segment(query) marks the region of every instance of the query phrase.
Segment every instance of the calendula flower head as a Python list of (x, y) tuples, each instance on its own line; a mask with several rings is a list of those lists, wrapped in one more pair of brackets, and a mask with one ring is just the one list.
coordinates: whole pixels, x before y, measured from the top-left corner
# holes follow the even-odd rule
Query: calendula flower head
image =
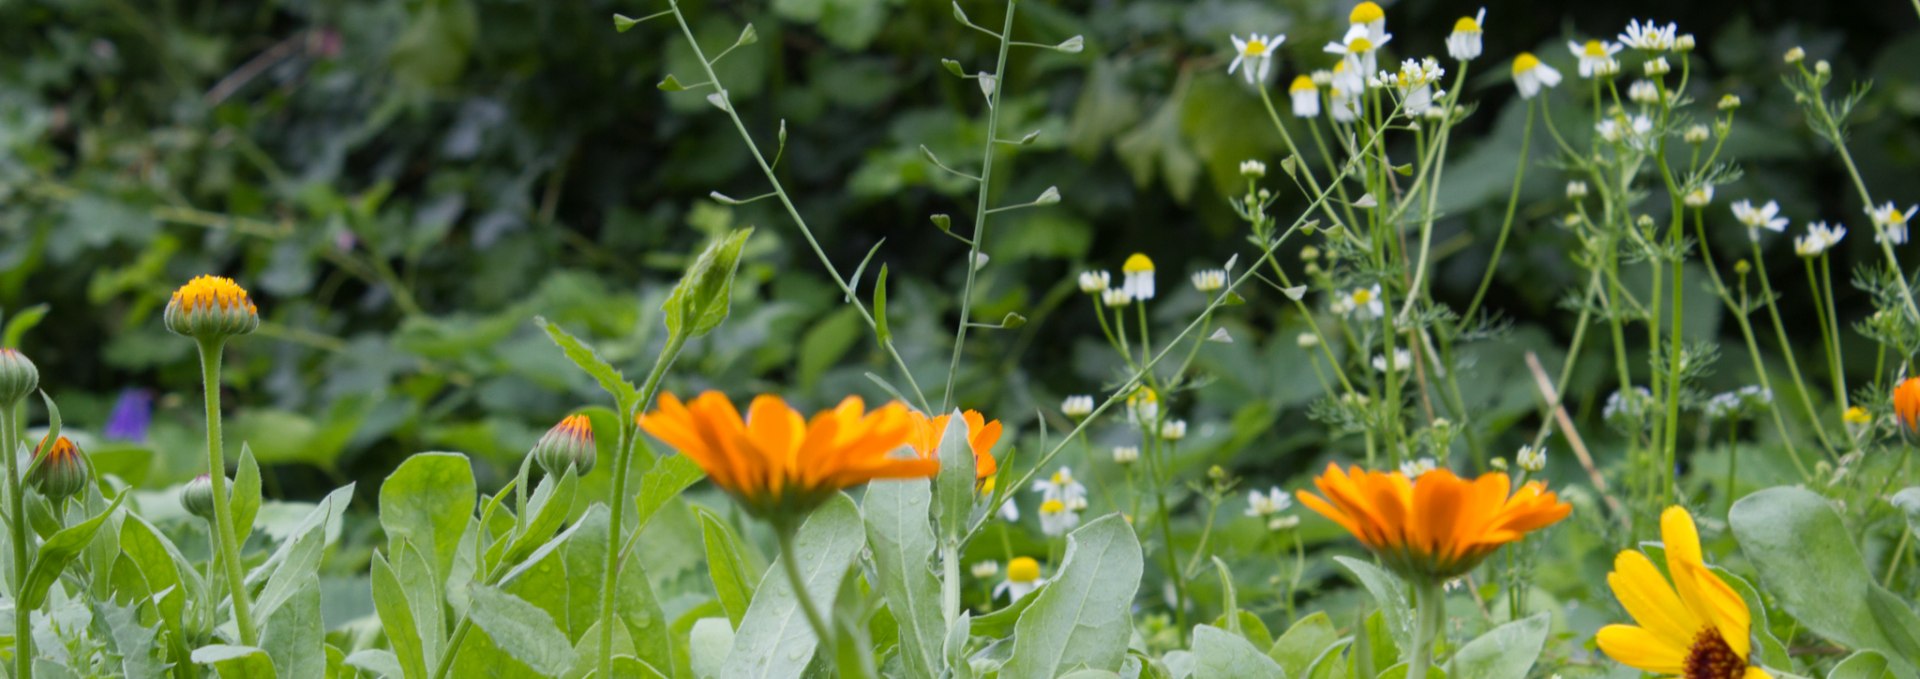
[(1003, 595), (1007, 595), (1010, 602), (1018, 601), (1044, 584), (1044, 579), (1041, 574), (1041, 568), (1037, 560), (1030, 557), (1021, 556), (1010, 559), (1006, 569), (1006, 579), (997, 585), (993, 592), (993, 597), (997, 599)]
[(986, 560), (974, 563), (970, 569), (974, 578), (979, 579), (987, 579), (999, 574), (1000, 570), (999, 562), (992, 560)]
[(1192, 283), (1197, 290), (1209, 293), (1218, 291), (1225, 287), (1227, 276), (1226, 271), (1222, 269), (1206, 269), (1194, 273), (1191, 278)]
[(1244, 76), (1247, 83), (1253, 85), (1265, 82), (1270, 72), (1273, 53), (1286, 39), (1285, 35), (1277, 34), (1265, 36), (1255, 33), (1243, 40), (1238, 36), (1230, 36), (1237, 54), (1229, 66), (1229, 75), (1245, 65)]
[(1267, 169), (1265, 163), (1258, 160), (1250, 159), (1241, 162), (1239, 166), (1240, 174), (1244, 177), (1250, 179), (1258, 179), (1264, 177)]
[(1278, 486), (1275, 486), (1265, 493), (1257, 489), (1251, 490), (1249, 494), (1249, 505), (1245, 513), (1246, 517), (1265, 518), (1287, 510), (1293, 503), (1293, 498), (1281, 490)]
[(1895, 416), (1898, 422), (1909, 430), (1920, 432), (1920, 377), (1911, 377), (1902, 381), (1893, 391), (1892, 402)]
[(1305, 75), (1300, 75), (1293, 80), (1289, 87), (1289, 94), (1294, 115), (1300, 118), (1314, 118), (1320, 114), (1320, 98), (1317, 84), (1312, 77)]
[(1618, 72), (1618, 65), (1613, 56), (1624, 48), (1619, 44), (1601, 40), (1589, 40), (1583, 43), (1569, 40), (1568, 46), (1570, 51), (1578, 60), (1578, 74), (1583, 78), (1591, 78)]
[(35, 458), (26, 475), (26, 482), (47, 498), (57, 503), (83, 491), (93, 480), (91, 461), (83, 450), (69, 438), (61, 436), (50, 442), (43, 439), (36, 448)]
[(1039, 509), (1039, 520), (1043, 534), (1052, 537), (1064, 535), (1079, 525), (1080, 516), (1074, 505), (1064, 500), (1050, 499), (1042, 502)]
[(253, 332), (259, 325), (258, 311), (245, 289), (229, 278), (203, 275), (193, 279), (174, 292), (164, 313), (164, 321), (167, 328), (177, 334), (207, 341), (216, 341)]
[(848, 397), (837, 406), (807, 419), (776, 395), (755, 397), (744, 420), (724, 394), (709, 391), (684, 404), (672, 394), (662, 394), (658, 409), (639, 418), (640, 427), (695, 462), (715, 484), (734, 498), (750, 515), (776, 522), (794, 522), (841, 490), (877, 479), (930, 477), (938, 473), (938, 461), (919, 457), (899, 457), (892, 454), (915, 435), (913, 415), (905, 406), (894, 402), (869, 411), (860, 397)]
[(1835, 246), (1844, 238), (1846, 231), (1843, 225), (1836, 224), (1830, 227), (1826, 222), (1808, 223), (1808, 234), (1795, 237), (1794, 242), (1796, 253), (1803, 257), (1815, 257), (1823, 254)]
[(1442, 468), (1412, 478), (1400, 473), (1366, 471), (1356, 466), (1345, 471), (1331, 464), (1314, 482), (1324, 497), (1302, 490), (1296, 494), (1302, 504), (1344, 527), (1404, 578), (1442, 581), (1465, 574), (1498, 548), (1566, 518), (1572, 508), (1539, 482), (1530, 482), (1513, 491), (1507, 474), (1495, 472), (1467, 481)]
[(1888, 202), (1881, 206), (1869, 209), (1869, 214), (1876, 229), (1876, 242), (1889, 241), (1894, 244), (1904, 244), (1908, 237), (1908, 222), (1914, 215), (1916, 211), (1920, 211), (1920, 205), (1911, 206), (1904, 212), (1898, 209), (1894, 203)]
[(1665, 578), (1644, 552), (1625, 550), (1618, 555), (1607, 582), (1636, 625), (1611, 624), (1598, 631), (1595, 640), (1601, 650), (1618, 662), (1651, 673), (1677, 676), (1683, 679), (1767, 679), (1773, 675), (1749, 664), (1751, 645), (1751, 616), (1744, 598), (1704, 564), (1697, 528), (1686, 510), (1675, 505), (1662, 513), (1661, 524), (1667, 567)]
[[(997, 420), (988, 421), (979, 411), (967, 410), (962, 413), (962, 418), (966, 424), (968, 446), (974, 462), (976, 482), (980, 483), (983, 491), (990, 492), (993, 488), (991, 482), (998, 470), (992, 451), (1002, 434), (1002, 424)], [(951, 419), (951, 415), (928, 416), (917, 411), (913, 411), (908, 413), (913, 425), (913, 435), (907, 442), (922, 460), (937, 461), (942, 441)]]
[(1749, 229), (1750, 238), (1757, 240), (1761, 229), (1779, 232), (1783, 231), (1789, 221), (1787, 218), (1778, 216), (1779, 207), (1776, 201), (1769, 201), (1757, 209), (1749, 201), (1743, 200), (1733, 204), (1731, 208), (1735, 218)]
[(1124, 307), (1133, 303), (1133, 296), (1126, 290), (1122, 288), (1110, 288), (1100, 293), (1103, 304), (1108, 307)]
[(11, 412), (11, 406), (35, 391), (39, 384), (39, 376), (36, 365), (25, 355), (13, 348), (0, 348), (0, 411)]
[(1077, 504), (1084, 504), (1087, 491), (1085, 486), (1075, 479), (1070, 468), (1063, 466), (1047, 478), (1035, 481), (1030, 490), (1041, 493), (1043, 502), (1049, 500), (1056, 500), (1062, 502), (1064, 506), (1071, 507)]
[(1686, 206), (1694, 208), (1703, 208), (1712, 203), (1715, 188), (1710, 184), (1703, 184), (1688, 192), (1683, 198), (1683, 202)]
[(1132, 446), (1115, 446), (1112, 451), (1112, 458), (1115, 463), (1121, 465), (1129, 465), (1138, 461), (1140, 454), (1138, 447)]
[(1538, 446), (1527, 445), (1521, 447), (1515, 455), (1515, 461), (1521, 469), (1531, 473), (1537, 473), (1543, 471), (1547, 462), (1546, 448)]
[[(1393, 355), (1392, 372), (1399, 373), (1404, 373), (1412, 367), (1412, 360), (1411, 353), (1405, 349), (1395, 349)], [(1373, 367), (1380, 372), (1388, 372), (1389, 365), (1385, 355), (1375, 355), (1372, 360)]]
[(1485, 10), (1482, 6), (1474, 17), (1462, 17), (1456, 21), (1453, 30), (1446, 40), (1449, 55), (1459, 61), (1469, 61), (1479, 56), (1482, 52)]
[[(1325, 46), (1324, 51), (1343, 56), (1342, 63), (1350, 74), (1351, 82), (1359, 84), (1352, 89), (1356, 91), (1363, 87), (1365, 75), (1377, 72), (1377, 50), (1391, 40), (1392, 35), (1383, 33), (1377, 34), (1370, 33), (1366, 26), (1356, 24), (1352, 26), (1339, 42), (1330, 42)], [(1342, 76), (1341, 69), (1335, 68), (1336, 81)]]
[(1143, 301), (1152, 299), (1155, 295), (1155, 266), (1151, 259), (1142, 253), (1135, 253), (1124, 262), (1122, 290), (1126, 291), (1134, 300)]
[(1162, 439), (1170, 441), (1178, 441), (1184, 439), (1187, 433), (1187, 423), (1182, 419), (1170, 419), (1161, 424), (1159, 434)]
[(574, 414), (566, 417), (547, 431), (534, 446), (532, 453), (537, 463), (551, 476), (560, 477), (571, 467), (577, 476), (584, 476), (593, 468), (597, 459), (597, 452), (591, 421), (585, 414)]
[(1629, 86), (1629, 99), (1635, 103), (1646, 104), (1655, 104), (1659, 102), (1661, 96), (1656, 84), (1648, 80), (1637, 80)]
[(1108, 272), (1103, 270), (1081, 272), (1078, 279), (1078, 287), (1083, 293), (1098, 294), (1108, 290), (1110, 286), (1110, 276)]
[(1134, 424), (1150, 424), (1157, 418), (1159, 411), (1159, 399), (1157, 393), (1149, 387), (1141, 386), (1129, 395), (1126, 402), (1129, 418)]
[(1663, 27), (1657, 25), (1650, 20), (1643, 22), (1636, 20), (1630, 22), (1625, 31), (1618, 36), (1620, 42), (1630, 47), (1649, 52), (1663, 52), (1673, 49), (1677, 32), (1677, 25), (1670, 23)]
[(1094, 405), (1093, 397), (1089, 395), (1071, 395), (1064, 398), (1061, 407), (1062, 413), (1071, 418), (1076, 419), (1084, 418), (1092, 413)]
[(1432, 84), (1444, 76), (1444, 70), (1435, 59), (1429, 57), (1420, 61), (1404, 60), (1400, 72), (1391, 74), (1383, 71), (1379, 75), (1380, 80), (1391, 85), (1401, 97), (1403, 111), (1410, 116), (1419, 116), (1431, 109), (1435, 98), (1444, 94), (1433, 89)]
[(1523, 52), (1514, 58), (1511, 70), (1516, 87), (1523, 98), (1529, 99), (1537, 95), (1542, 89), (1557, 86), (1561, 79), (1560, 73), (1542, 62), (1530, 52)]
[(194, 478), (183, 487), (179, 500), (181, 507), (191, 515), (209, 521), (214, 520), (215, 506), (213, 489), (210, 476), (203, 474)]

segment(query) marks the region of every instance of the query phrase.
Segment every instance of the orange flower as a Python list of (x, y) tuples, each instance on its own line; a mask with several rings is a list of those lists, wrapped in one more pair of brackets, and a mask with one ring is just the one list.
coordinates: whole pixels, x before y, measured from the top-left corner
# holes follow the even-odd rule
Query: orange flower
[[(988, 422), (978, 411), (967, 410), (962, 415), (967, 424), (970, 447), (974, 456), (977, 480), (984, 481), (993, 478), (997, 471), (997, 463), (991, 453), (1002, 432), (1002, 424), (996, 420)], [(915, 431), (908, 444), (924, 459), (936, 460), (941, 440), (947, 428), (951, 415), (943, 415), (931, 417), (914, 410), (910, 415), (914, 421)]]
[(1366, 471), (1356, 466), (1344, 472), (1332, 464), (1314, 481), (1325, 497), (1301, 490), (1296, 495), (1306, 506), (1346, 528), (1393, 569), (1407, 577), (1454, 578), (1469, 571), (1500, 546), (1523, 538), (1527, 533), (1563, 520), (1572, 508), (1538, 482), (1529, 482), (1510, 495), (1511, 481), (1505, 473), (1489, 473), (1469, 482), (1444, 469), (1430, 471), (1410, 480), (1404, 473)]
[(639, 418), (641, 428), (677, 450), (703, 468), (711, 479), (755, 516), (776, 521), (794, 521), (837, 492), (875, 479), (929, 477), (938, 472), (937, 461), (911, 457), (895, 457), (891, 453), (907, 443), (915, 430), (908, 408), (894, 402), (868, 412), (859, 397), (848, 397), (836, 407), (806, 419), (777, 396), (761, 394), (752, 401), (745, 420), (725, 395), (711, 390), (684, 404), (672, 394), (663, 394), (658, 409)]
[(1895, 414), (1898, 421), (1910, 430), (1920, 429), (1920, 376), (1903, 380), (1893, 391), (1892, 398)]

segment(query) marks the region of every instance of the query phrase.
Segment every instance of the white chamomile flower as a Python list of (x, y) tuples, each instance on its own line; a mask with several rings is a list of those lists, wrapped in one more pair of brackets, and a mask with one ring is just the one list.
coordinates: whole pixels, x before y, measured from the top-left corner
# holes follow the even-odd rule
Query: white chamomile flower
[(1364, 321), (1378, 318), (1384, 314), (1384, 305), (1381, 299), (1381, 291), (1380, 286), (1376, 284), (1368, 288), (1355, 288), (1343, 295), (1350, 311), (1354, 313), (1357, 320)]
[(1267, 169), (1265, 163), (1261, 161), (1252, 159), (1241, 161), (1239, 168), (1240, 174), (1244, 177), (1251, 179), (1256, 179), (1264, 177)]
[(1400, 472), (1410, 479), (1417, 479), (1426, 473), (1433, 471), (1438, 467), (1436, 461), (1430, 457), (1425, 457), (1407, 461), (1400, 466)]
[(1660, 99), (1660, 93), (1657, 85), (1650, 80), (1637, 80), (1629, 88), (1629, 99), (1635, 103), (1646, 104), (1657, 104)]
[(1643, 22), (1636, 20), (1630, 22), (1625, 31), (1618, 36), (1621, 43), (1639, 50), (1658, 52), (1671, 50), (1675, 45), (1677, 26), (1671, 22), (1663, 27), (1657, 25), (1650, 20)]
[(1050, 499), (1042, 502), (1039, 511), (1039, 520), (1043, 534), (1052, 537), (1062, 536), (1078, 526), (1080, 518), (1077, 511), (1068, 503), (1058, 499)]
[(1120, 288), (1110, 288), (1105, 290), (1101, 294), (1103, 303), (1109, 307), (1123, 307), (1133, 303), (1133, 297), (1127, 290)]
[(1636, 115), (1631, 117), (1617, 116), (1602, 121), (1596, 125), (1596, 132), (1608, 143), (1625, 143), (1634, 148), (1645, 149), (1651, 145), (1652, 120), (1644, 115)]
[(1244, 39), (1237, 36), (1230, 36), (1236, 50), (1236, 56), (1229, 66), (1229, 75), (1245, 65), (1244, 76), (1248, 84), (1257, 84), (1265, 82), (1270, 72), (1273, 52), (1286, 40), (1284, 35), (1263, 36), (1254, 32)]
[(1224, 269), (1208, 269), (1193, 273), (1191, 279), (1195, 288), (1202, 292), (1214, 292), (1223, 288), (1226, 284), (1227, 274)]
[(1776, 201), (1770, 201), (1757, 209), (1746, 199), (1733, 204), (1731, 208), (1735, 218), (1749, 229), (1750, 238), (1757, 240), (1759, 236), (1759, 230), (1763, 228), (1776, 232), (1782, 232), (1790, 220), (1779, 216), (1779, 207)]
[(1021, 556), (1013, 558), (1008, 562), (1005, 579), (995, 587), (992, 594), (995, 599), (1007, 594), (1010, 602), (1018, 601), (1040, 587), (1046, 581), (1041, 576), (1041, 569), (1038, 561), (1030, 557)]
[[(1329, 53), (1344, 55), (1343, 62), (1351, 73), (1352, 81), (1364, 83), (1365, 75), (1377, 72), (1377, 50), (1391, 40), (1391, 34), (1372, 34), (1365, 25), (1356, 24), (1350, 28), (1341, 41), (1328, 43), (1323, 50)], [(1336, 79), (1340, 75), (1336, 68)]]
[(989, 560), (974, 563), (971, 568), (972, 575), (977, 579), (987, 579), (999, 574), (1000, 568), (998, 561)]
[(1087, 395), (1070, 395), (1063, 400), (1061, 407), (1062, 413), (1073, 419), (1083, 418), (1091, 414), (1094, 406), (1093, 396)]
[(1084, 502), (1087, 490), (1084, 485), (1075, 480), (1069, 467), (1063, 466), (1048, 478), (1035, 481), (1031, 490), (1042, 493), (1042, 500), (1055, 500), (1067, 503)]
[(1602, 40), (1589, 40), (1584, 43), (1569, 41), (1569, 50), (1579, 60), (1578, 73), (1583, 78), (1591, 78), (1618, 72), (1618, 63), (1612, 56), (1623, 49), (1622, 45)]
[(1083, 293), (1096, 294), (1108, 290), (1110, 286), (1110, 276), (1108, 272), (1103, 270), (1081, 272), (1078, 281), (1079, 288)]
[(1589, 193), (1589, 187), (1584, 181), (1576, 180), (1570, 180), (1566, 186), (1566, 196), (1570, 199), (1578, 199), (1586, 197)]
[(1808, 224), (1808, 235), (1795, 237), (1794, 241), (1796, 253), (1803, 257), (1814, 257), (1823, 254), (1839, 243), (1846, 233), (1846, 228), (1842, 225), (1836, 224), (1830, 227), (1826, 222), (1817, 222)]
[(1515, 456), (1515, 462), (1522, 469), (1530, 473), (1537, 473), (1543, 471), (1546, 465), (1547, 460), (1545, 448), (1529, 445), (1521, 447)]
[(1123, 281), (1121, 289), (1128, 293), (1133, 300), (1143, 301), (1152, 299), (1155, 295), (1154, 264), (1151, 259), (1142, 253), (1134, 253), (1123, 263)]
[(1162, 439), (1170, 441), (1178, 441), (1184, 439), (1187, 433), (1188, 425), (1183, 419), (1172, 419), (1163, 423), (1160, 428), (1159, 434)]
[(1523, 98), (1529, 99), (1537, 95), (1542, 89), (1557, 86), (1561, 79), (1561, 73), (1542, 62), (1530, 52), (1521, 52), (1513, 61), (1511, 71), (1516, 86)]
[(1159, 412), (1159, 402), (1157, 394), (1153, 389), (1146, 387), (1141, 387), (1127, 397), (1127, 406), (1129, 418), (1134, 424), (1152, 423), (1157, 417)]
[(1459, 61), (1469, 61), (1477, 57), (1482, 53), (1485, 10), (1482, 6), (1474, 17), (1462, 17), (1456, 21), (1452, 32), (1446, 40), (1449, 55)]
[(1360, 101), (1356, 94), (1359, 88), (1347, 89), (1336, 85), (1329, 90), (1329, 106), (1330, 116), (1334, 122), (1343, 123), (1353, 123), (1359, 118)]
[(1404, 60), (1401, 69), (1397, 74), (1390, 74), (1383, 71), (1379, 77), (1382, 81), (1392, 85), (1401, 98), (1403, 108), (1408, 116), (1420, 116), (1431, 108), (1434, 99), (1441, 94), (1434, 91), (1432, 84), (1444, 76), (1444, 70), (1435, 59), (1429, 57), (1420, 61)]
[[(1394, 373), (1403, 373), (1410, 369), (1412, 364), (1411, 353), (1405, 349), (1395, 349), (1393, 356), (1392, 368)], [(1388, 364), (1385, 355), (1375, 355), (1372, 360), (1373, 367), (1380, 372), (1388, 372)]]
[(1121, 465), (1129, 465), (1138, 461), (1140, 454), (1139, 448), (1134, 446), (1115, 446), (1112, 451), (1112, 458), (1115, 463)]
[(1671, 71), (1671, 67), (1664, 56), (1659, 56), (1647, 61), (1643, 65), (1644, 73), (1649, 77), (1657, 77), (1665, 75)]
[(1383, 8), (1375, 2), (1368, 0), (1358, 4), (1350, 11), (1349, 18), (1351, 26), (1364, 28), (1375, 41), (1384, 43), (1385, 16)]
[(1292, 497), (1284, 493), (1278, 486), (1275, 486), (1265, 493), (1257, 489), (1249, 491), (1249, 506), (1244, 515), (1251, 517), (1262, 518), (1274, 515), (1287, 510), (1293, 503)]
[(1305, 75), (1300, 75), (1293, 80), (1289, 88), (1289, 93), (1292, 103), (1292, 109), (1295, 116), (1301, 118), (1314, 118), (1320, 114), (1320, 100), (1318, 86), (1312, 77)]
[(1711, 204), (1714, 193), (1714, 187), (1710, 184), (1704, 184), (1699, 187), (1689, 192), (1683, 197), (1683, 201), (1686, 206), (1696, 208), (1702, 208)]
[(1009, 495), (1005, 502), (1003, 502), (997, 511), (997, 515), (1003, 520), (1010, 523), (1017, 523), (1020, 519), (1021, 514), (1018, 506), (1013, 498)]
[(1869, 209), (1869, 214), (1876, 229), (1876, 242), (1889, 241), (1895, 244), (1904, 244), (1908, 237), (1908, 223), (1920, 206), (1911, 206), (1904, 212), (1898, 209), (1893, 202), (1887, 202), (1881, 206)]

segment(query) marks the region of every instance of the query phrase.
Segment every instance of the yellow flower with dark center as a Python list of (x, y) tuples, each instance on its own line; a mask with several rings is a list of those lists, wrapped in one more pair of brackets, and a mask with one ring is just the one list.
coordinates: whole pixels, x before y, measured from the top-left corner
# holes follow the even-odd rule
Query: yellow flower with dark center
[(744, 420), (725, 395), (711, 390), (684, 404), (672, 394), (663, 394), (658, 409), (639, 418), (639, 426), (700, 466), (713, 482), (735, 498), (752, 515), (777, 522), (795, 522), (838, 491), (877, 479), (930, 477), (938, 472), (939, 462), (914, 456), (896, 456), (892, 453), (908, 443), (916, 430), (909, 409), (896, 402), (868, 411), (860, 397), (848, 397), (837, 406), (807, 419), (776, 395), (756, 396)]
[(1472, 480), (1461, 479), (1446, 469), (1431, 470), (1411, 479), (1406, 473), (1366, 471), (1356, 466), (1344, 471), (1331, 463), (1314, 482), (1325, 497), (1302, 490), (1295, 493), (1303, 505), (1343, 526), (1402, 577), (1446, 580), (1465, 574), (1501, 546), (1522, 539), (1526, 534), (1558, 522), (1570, 514), (1572, 508), (1539, 482), (1529, 482), (1510, 494), (1511, 482), (1506, 473), (1489, 473)]
[[(983, 490), (991, 491), (991, 481), (997, 472), (997, 463), (991, 452), (1002, 434), (1002, 425), (998, 420), (988, 421), (978, 411), (968, 410), (961, 414), (967, 426), (969, 445), (974, 458), (977, 481), (983, 484)], [(950, 415), (931, 417), (914, 410), (910, 414), (914, 424), (914, 433), (908, 443), (922, 459), (937, 460), (941, 440), (948, 426)]]
[(258, 311), (246, 290), (229, 278), (203, 275), (191, 280), (174, 292), (164, 313), (164, 321), (167, 328), (174, 333), (200, 339), (219, 339), (253, 332), (259, 325)]
[(1686, 510), (1675, 505), (1663, 512), (1661, 526), (1671, 586), (1645, 554), (1634, 549), (1620, 552), (1607, 582), (1638, 626), (1614, 624), (1601, 629), (1595, 638), (1599, 648), (1616, 661), (1644, 671), (1687, 679), (1767, 679), (1773, 675), (1748, 663), (1751, 647), (1749, 610), (1743, 598), (1704, 565), (1696, 526)]

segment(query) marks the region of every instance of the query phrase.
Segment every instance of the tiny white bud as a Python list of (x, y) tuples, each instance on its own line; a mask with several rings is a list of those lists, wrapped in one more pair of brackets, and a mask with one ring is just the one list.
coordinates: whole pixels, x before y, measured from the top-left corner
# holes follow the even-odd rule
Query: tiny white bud
[(1788, 64), (1797, 64), (1804, 60), (1806, 55), (1804, 49), (1798, 46), (1796, 46), (1787, 50), (1783, 57), (1784, 62)]

